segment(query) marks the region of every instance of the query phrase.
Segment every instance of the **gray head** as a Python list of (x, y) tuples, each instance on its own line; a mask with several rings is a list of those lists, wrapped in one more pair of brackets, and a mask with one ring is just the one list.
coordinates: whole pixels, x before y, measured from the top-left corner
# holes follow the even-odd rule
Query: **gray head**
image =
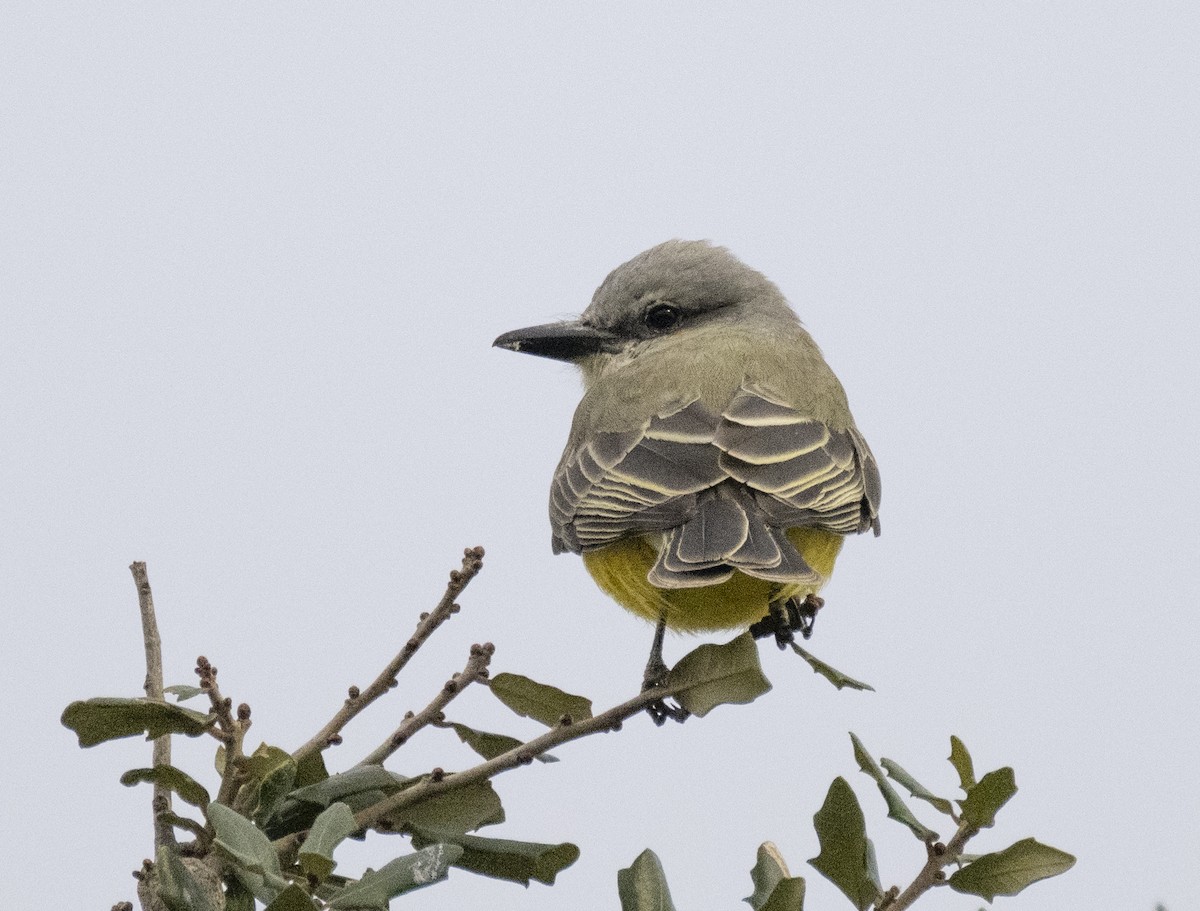
[(702, 241), (671, 240), (649, 249), (613, 270), (597, 288), (591, 303), (578, 320), (533, 327), (506, 333), (495, 340), (496, 346), (571, 362), (601, 352), (616, 352), (634, 344), (719, 321), (736, 326), (752, 314), (756, 320), (782, 321), (795, 327), (797, 319), (777, 287), (762, 274), (744, 264), (724, 248)]

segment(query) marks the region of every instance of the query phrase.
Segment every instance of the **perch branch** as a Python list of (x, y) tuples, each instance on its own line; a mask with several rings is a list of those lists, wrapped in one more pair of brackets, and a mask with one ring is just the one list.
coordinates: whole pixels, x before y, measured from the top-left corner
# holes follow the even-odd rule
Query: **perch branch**
[[(644, 711), (649, 704), (674, 696), (676, 690), (668, 685), (643, 691), (633, 698), (591, 718), (577, 721), (565, 716), (559, 724), (540, 736), (493, 758), (458, 773), (445, 773), (437, 769), (427, 778), (359, 812), (355, 817), (358, 827), (364, 829), (373, 827), (400, 811), (441, 794), (491, 778), (498, 774), (533, 762), (535, 758), (563, 744), (599, 732), (619, 730), (624, 721)], [(304, 833), (296, 833), (282, 838), (272, 843), (282, 859), (291, 857), (298, 848)]]

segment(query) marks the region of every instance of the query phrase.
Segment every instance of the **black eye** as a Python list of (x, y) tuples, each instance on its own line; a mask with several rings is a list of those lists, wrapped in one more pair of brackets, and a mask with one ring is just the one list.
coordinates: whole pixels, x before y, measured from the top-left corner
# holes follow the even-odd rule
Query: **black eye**
[(668, 304), (655, 304), (646, 310), (643, 319), (646, 326), (655, 331), (666, 331), (676, 326), (682, 320), (682, 312), (677, 308)]

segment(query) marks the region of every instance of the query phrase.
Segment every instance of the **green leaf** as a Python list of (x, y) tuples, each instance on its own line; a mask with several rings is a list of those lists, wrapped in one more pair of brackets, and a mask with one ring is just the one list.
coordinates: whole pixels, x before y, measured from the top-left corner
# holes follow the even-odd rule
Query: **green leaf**
[(538, 683), (525, 676), (501, 672), (491, 679), (489, 689), (501, 702), (518, 715), (531, 718), (551, 727), (557, 726), (564, 715), (569, 715), (575, 722), (592, 718), (592, 702), (583, 697), (567, 693), (553, 686)]
[(162, 701), (140, 698), (115, 698), (101, 697), (70, 703), (61, 716), (61, 723), (76, 733), (81, 747), (89, 747), (111, 740), (145, 734), (149, 740), (169, 734), (181, 734), (194, 737), (204, 733), (213, 721), (213, 716)]
[(317, 817), (299, 851), (298, 859), (301, 867), (306, 874), (315, 878), (318, 883), (326, 879), (336, 866), (333, 854), (334, 849), (353, 832), (359, 828), (352, 813), (346, 804), (339, 802), (329, 806)]
[(963, 820), (978, 828), (987, 828), (993, 826), (996, 813), (1017, 791), (1013, 770), (1008, 766), (986, 774), (968, 790), (966, 797), (959, 802)]
[(270, 745), (263, 742), (253, 753), (246, 757), (243, 769), (244, 774), (251, 778), (263, 779), (273, 774), (281, 767), (289, 765), (295, 766), (294, 760), (288, 752), (278, 747)]
[(265, 828), (267, 822), (280, 808), (284, 800), (293, 789), (298, 766), (290, 754), (280, 748), (263, 743), (246, 760), (244, 772), (256, 790), (254, 807), (252, 813), (255, 823)]
[(755, 867), (750, 871), (754, 886), (754, 894), (744, 899), (756, 911), (802, 911), (805, 891), (805, 883), (802, 877), (791, 877), (785, 862), (775, 845), (766, 841), (759, 847)]
[(127, 771), (121, 776), (120, 781), (125, 786), (132, 787), (139, 783), (147, 782), (165, 787), (178, 795), (183, 801), (202, 810), (206, 810), (211, 798), (206, 789), (183, 771), (173, 766), (163, 765), (150, 768), (140, 768)]
[(168, 911), (219, 911), (219, 885), (216, 893), (205, 887), (184, 864), (176, 849), (166, 846), (161, 846), (157, 849), (154, 873), (159, 897)]
[[(462, 724), (453, 722), (448, 725), (454, 729), (461, 741), (465, 743), (479, 755), (489, 760), (523, 745), (523, 741), (511, 736), (487, 732), (474, 729)], [(534, 757), (539, 761), (546, 763), (559, 761), (548, 753)]]
[(851, 732), (854, 754), (861, 770), (875, 780), (888, 808), (888, 816), (908, 827), (918, 839), (925, 843), (937, 840), (937, 833), (922, 824), (907, 806), (885, 777), (883, 771), (867, 751), (857, 736)]
[(1034, 882), (1060, 874), (1070, 869), (1077, 860), (1072, 855), (1041, 843), (1032, 838), (1026, 838), (999, 852), (983, 855), (950, 876), (948, 883), (956, 891), (982, 897), (990, 902), (997, 896), (1014, 896)]
[(794, 642), (790, 645), (794, 652), (804, 659), (812, 668), (814, 672), (824, 677), (838, 689), (848, 688), (861, 691), (875, 691), (872, 686), (843, 673), (817, 658)]
[(316, 907), (312, 899), (299, 885), (292, 883), (280, 892), (265, 909), (265, 911), (315, 911)]
[(436, 795), (388, 816), (389, 821), (394, 828), (413, 829), (437, 833), (439, 837), (430, 840), (450, 841), (449, 836), (466, 833), (484, 826), (504, 822), (505, 814), (499, 798), (490, 781), (485, 780)]
[(776, 845), (771, 842), (763, 842), (758, 849), (755, 865), (750, 872), (754, 888), (752, 895), (743, 899), (756, 911), (760, 910), (777, 884), (790, 875), (786, 863), (780, 854)]
[(771, 685), (761, 671), (757, 647), (751, 635), (747, 632), (722, 645), (704, 644), (683, 657), (670, 672), (666, 685), (675, 691), (675, 697), (681, 706), (693, 715), (702, 717), (718, 705), (748, 703), (771, 689)]
[(976, 783), (972, 760), (966, 747), (960, 739), (951, 735), (951, 749), (949, 760), (956, 771), (960, 780), (960, 786), (964, 792), (969, 791)]
[(661, 863), (652, 850), (646, 848), (628, 868), (621, 869), (618, 873), (618, 889), (622, 911), (675, 911)]
[(359, 767), (331, 776), (314, 784), (295, 789), (288, 794), (274, 815), (264, 826), (264, 831), (272, 838), (278, 838), (310, 827), (320, 811), (335, 802), (345, 802), (353, 812), (357, 812), (417, 781), (389, 771), (377, 765)]
[(445, 879), (450, 865), (461, 855), (462, 849), (456, 845), (438, 843), (422, 849), (412, 854), (397, 858), (378, 870), (368, 870), (358, 882), (350, 884), (336, 897), (330, 901), (328, 907), (340, 911), (367, 909), (371, 911), (386, 911), (389, 899)]
[(315, 751), (310, 753), (298, 764), (294, 784), (297, 789), (318, 783), (330, 777), (323, 759), (323, 752)]
[(208, 810), (208, 817), (216, 832), (214, 846), (231, 861), (234, 874), (262, 903), (267, 904), (288, 885), (282, 875), (277, 856), (267, 837), (249, 820), (223, 804), (213, 803)]
[(226, 911), (256, 911), (257, 906), (252, 893), (244, 887), (240, 881), (233, 874), (228, 874), (224, 878)]
[(917, 781), (897, 763), (887, 758), (881, 758), (880, 764), (887, 772), (890, 777), (906, 788), (913, 797), (925, 801), (941, 812), (947, 815), (953, 815), (953, 808), (950, 800), (936, 796)]
[(336, 801), (349, 802), (347, 798), (356, 794), (369, 791), (379, 791), (385, 794), (392, 794), (412, 784), (415, 780), (389, 771), (378, 765), (368, 765), (353, 768), (345, 772), (332, 775), (315, 784), (295, 789), (288, 796), (288, 800), (306, 803), (323, 809)]
[(821, 849), (819, 855), (807, 861), (843, 892), (860, 911), (864, 911), (881, 896), (882, 891), (875, 868), (873, 847), (866, 835), (865, 820), (860, 806), (850, 785), (840, 776), (831, 783), (823, 805), (814, 816), (814, 823)]
[(802, 877), (792, 877), (783, 880), (775, 887), (761, 911), (803, 911), (806, 886), (805, 881)]
[(532, 880), (552, 886), (558, 873), (575, 862), (580, 854), (579, 848), (571, 843), (546, 844), (442, 832), (434, 830), (414, 829), (413, 844), (419, 846), (440, 842), (458, 845), (462, 850), (462, 855), (452, 862), (454, 866), (477, 874), (527, 885)]
[(207, 841), (208, 837), (208, 833), (204, 824), (190, 818), (181, 816), (173, 812), (168, 812), (161, 814), (160, 818), (168, 824), (176, 828), (183, 830), (200, 839)]
[(164, 688), (164, 692), (176, 696), (177, 701), (180, 702), (193, 698), (206, 692), (206, 690), (196, 686), (179, 684), (170, 686)]

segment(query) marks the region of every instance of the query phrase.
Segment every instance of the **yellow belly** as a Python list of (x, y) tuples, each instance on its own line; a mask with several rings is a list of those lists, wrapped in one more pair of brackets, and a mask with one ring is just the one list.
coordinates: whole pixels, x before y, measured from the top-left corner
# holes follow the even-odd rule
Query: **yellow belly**
[(647, 576), (657, 559), (656, 548), (644, 538), (631, 538), (583, 555), (584, 564), (598, 586), (628, 610), (653, 622), (665, 615), (668, 628), (693, 632), (747, 627), (767, 615), (770, 600), (817, 592), (830, 576), (843, 541), (841, 535), (814, 528), (792, 528), (786, 534), (808, 564), (822, 577), (816, 585), (782, 585), (735, 572), (726, 582), (698, 588), (664, 589), (650, 585)]

